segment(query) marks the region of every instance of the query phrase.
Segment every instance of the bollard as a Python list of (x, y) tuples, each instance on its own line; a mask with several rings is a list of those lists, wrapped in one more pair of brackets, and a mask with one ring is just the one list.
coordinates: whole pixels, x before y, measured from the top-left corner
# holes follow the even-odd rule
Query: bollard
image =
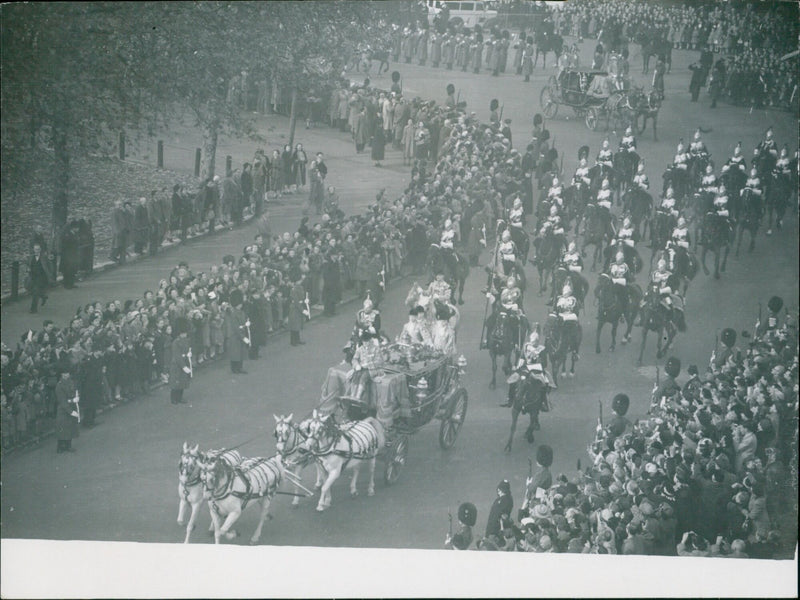
[(119, 159), (123, 161), (125, 160), (125, 135), (122, 130), (119, 134)]
[(18, 298), (19, 290), (19, 285), (20, 263), (18, 260), (13, 260), (11, 268), (11, 299), (15, 300)]
[(194, 176), (199, 177), (200, 175), (201, 161), (201, 149), (196, 147), (195, 159)]
[(164, 164), (164, 146), (162, 140), (158, 140), (157, 147), (157, 168), (163, 168)]
[(226, 175), (230, 174), (232, 170), (232, 158), (229, 154), (226, 157)]

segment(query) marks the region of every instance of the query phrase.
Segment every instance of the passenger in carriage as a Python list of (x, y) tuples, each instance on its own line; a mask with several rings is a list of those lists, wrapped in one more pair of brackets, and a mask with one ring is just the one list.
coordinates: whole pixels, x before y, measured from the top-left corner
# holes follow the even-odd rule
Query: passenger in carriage
[(436, 319), (431, 330), (433, 347), (446, 355), (453, 355), (456, 351), (455, 327), (458, 319), (458, 315), (454, 307), (440, 301), (435, 301)]
[(416, 306), (409, 311), (409, 321), (404, 325), (400, 334), (397, 339), (398, 343), (409, 345), (420, 344), (426, 346), (433, 346), (433, 341), (425, 317), (425, 312), (423, 306)]
[(431, 300), (441, 300), (447, 302), (449, 302), (451, 298), (451, 287), (445, 279), (444, 272), (438, 271), (435, 275), (434, 281), (430, 283), (428, 290), (428, 294), (431, 298)]
[(374, 308), (371, 298), (368, 297), (364, 300), (362, 309), (357, 313), (354, 334), (356, 340), (360, 340), (363, 332), (367, 331), (376, 336), (380, 336), (381, 324), (381, 318), (380, 311)]

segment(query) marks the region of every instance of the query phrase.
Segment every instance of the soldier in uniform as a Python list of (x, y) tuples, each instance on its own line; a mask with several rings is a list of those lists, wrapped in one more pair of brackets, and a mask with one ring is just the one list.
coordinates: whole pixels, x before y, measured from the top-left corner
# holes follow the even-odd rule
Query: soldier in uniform
[(562, 288), (562, 292), (556, 301), (555, 311), (564, 326), (565, 330), (576, 327), (578, 320), (578, 302), (573, 294), (572, 285), (567, 281)]
[(191, 349), (188, 337), (189, 323), (185, 318), (177, 318), (175, 324), (175, 332), (177, 336), (171, 346), (171, 361), (169, 378), (171, 402), (173, 404), (185, 403), (183, 396), (184, 390), (188, 389), (193, 374)]
[(611, 437), (616, 438), (621, 437), (631, 426), (631, 422), (626, 417), (630, 404), (629, 396), (623, 393), (617, 393), (612, 400), (612, 410), (614, 414), (607, 428), (607, 430)]
[(629, 153), (637, 151), (636, 142), (633, 132), (632, 128), (630, 126), (626, 128), (625, 134), (620, 141), (619, 150), (620, 151), (628, 152)]
[(588, 187), (590, 184), (589, 169), (588, 164), (586, 158), (581, 158), (578, 166), (573, 177), (573, 184), (577, 186), (584, 186)]
[(675, 262), (675, 255), (679, 253), (687, 256), (690, 243), (690, 236), (686, 222), (685, 217), (678, 217), (677, 226), (672, 232), (670, 239), (667, 244), (667, 248), (670, 258), (670, 268), (674, 268)]
[(607, 139), (603, 141), (601, 150), (599, 152), (596, 160), (596, 164), (601, 165), (609, 170), (613, 168), (613, 155), (609, 145), (609, 141)]
[(623, 314), (627, 313), (629, 297), (627, 287), (633, 280), (633, 276), (625, 260), (624, 252), (618, 251), (615, 257), (615, 262), (609, 266), (609, 274), (619, 301), (623, 309)]
[(678, 144), (676, 149), (676, 153), (673, 160), (673, 168), (681, 170), (685, 173), (688, 169), (688, 161), (689, 157), (685, 150), (683, 143), (682, 142)]
[(706, 147), (701, 137), (701, 133), (699, 129), (694, 132), (693, 140), (690, 144), (689, 151), (691, 157), (696, 158), (708, 158), (708, 152)]
[(676, 378), (679, 376), (681, 368), (681, 361), (676, 357), (672, 356), (667, 361), (665, 367), (666, 376), (660, 385), (654, 386), (653, 397), (653, 402), (656, 403), (665, 397), (669, 398), (682, 390), (676, 382)]
[(772, 296), (767, 304), (768, 312), (767, 319), (756, 328), (756, 334), (760, 337), (767, 333), (767, 332), (777, 330), (779, 327), (779, 312), (783, 307), (784, 303), (781, 297), (777, 296)]
[(551, 446), (542, 443), (537, 449), (536, 457), (536, 461), (538, 469), (536, 473), (531, 476), (526, 478), (526, 486), (525, 497), (518, 516), (521, 519), (529, 515), (529, 507), (539, 499), (544, 498), (544, 494), (552, 487), (553, 483), (552, 474), (550, 470), (553, 460), (553, 451)]
[(724, 328), (720, 335), (720, 339), (723, 347), (719, 351), (715, 350), (712, 354), (710, 362), (710, 368), (713, 373), (718, 373), (730, 359), (738, 361), (740, 353), (739, 349), (735, 347), (736, 337), (736, 331), (731, 328)]
[(583, 260), (575, 242), (570, 241), (567, 250), (562, 258), (562, 263), (567, 270), (571, 273), (581, 274), (583, 267)]
[(502, 266), (504, 275), (509, 275), (516, 261), (517, 251), (516, 246), (512, 239), (511, 232), (507, 229), (501, 233), (501, 241), (498, 245), (498, 253), (497, 260)]
[(644, 163), (640, 162), (637, 168), (637, 172), (633, 179), (633, 183), (640, 188), (643, 192), (647, 192), (649, 189), (649, 180), (645, 172)]
[(499, 105), (499, 101), (496, 99), (492, 99), (490, 102), (490, 114), (489, 121), (490, 125), (495, 126), (499, 128), (500, 124), (500, 117), (498, 111)]
[(225, 319), (227, 346), (231, 370), (235, 374), (247, 374), (243, 369), (243, 362), (251, 342), (249, 328), (250, 323), (242, 309), (244, 300), (242, 291), (237, 288), (232, 291), (230, 297), (230, 307)]
[(381, 316), (379, 311), (375, 309), (371, 298), (367, 297), (363, 302), (362, 309), (358, 311), (354, 331), (354, 336), (357, 340), (361, 340), (361, 335), (364, 331), (368, 331), (376, 336), (380, 336), (381, 322)]
[(445, 543), (445, 549), (465, 550), (471, 545), (473, 537), (472, 530), (476, 523), (477, 517), (477, 510), (474, 504), (467, 502), (459, 506), (458, 512), (459, 530), (455, 533), (450, 533), (446, 536)]
[(658, 285), (658, 292), (661, 300), (661, 304), (668, 310), (671, 311), (672, 307), (672, 302), (671, 295), (673, 291), (669, 285), (669, 280), (672, 274), (667, 268), (667, 264), (666, 260), (662, 258), (657, 262), (657, 269), (651, 274), (651, 282)]
[(741, 142), (739, 142), (735, 148), (734, 154), (728, 161), (728, 165), (733, 166), (740, 169), (744, 174), (746, 171), (746, 160), (742, 154)]
[(634, 229), (631, 221), (629, 217), (625, 217), (621, 227), (617, 234), (617, 242), (620, 246), (623, 245), (633, 249), (635, 243), (634, 238)]
[(667, 189), (666, 194), (657, 210), (670, 216), (677, 219), (679, 213), (676, 207), (676, 200), (674, 196), (674, 190), (671, 186)]

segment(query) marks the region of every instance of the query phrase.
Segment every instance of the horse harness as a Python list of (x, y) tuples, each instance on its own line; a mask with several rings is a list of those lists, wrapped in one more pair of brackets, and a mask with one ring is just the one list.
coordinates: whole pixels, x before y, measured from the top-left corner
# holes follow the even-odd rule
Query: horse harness
[[(215, 512), (219, 513), (217, 502), (231, 496), (241, 500), (242, 504), (241, 510), (245, 509), (250, 500), (264, 498), (272, 495), (280, 480), (280, 469), (273, 466), (269, 458), (259, 458), (248, 461), (243, 468), (240, 464), (234, 467), (222, 461), (228, 479), (221, 491), (217, 488), (212, 492), (212, 496), (209, 501)], [(237, 476), (241, 479), (246, 487), (244, 491), (233, 490)], [(250, 476), (257, 478), (256, 492), (253, 491), (253, 483)], [(259, 467), (263, 467), (267, 471), (255, 470)], [(270, 480), (270, 474), (274, 478), (272, 484)]]

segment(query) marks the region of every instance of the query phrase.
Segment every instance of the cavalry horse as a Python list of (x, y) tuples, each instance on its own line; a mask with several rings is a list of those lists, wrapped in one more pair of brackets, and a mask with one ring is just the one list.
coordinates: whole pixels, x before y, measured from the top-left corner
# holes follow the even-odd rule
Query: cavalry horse
[(456, 302), (456, 296), (458, 305), (464, 305), (463, 294), (465, 282), (470, 272), (470, 267), (468, 259), (461, 253), (456, 251), (449, 253), (435, 244), (431, 244), (429, 250), (426, 264), (432, 278), (437, 272), (441, 272), (445, 274), (445, 278), (452, 290), (451, 301), (454, 305)]
[(579, 230), (580, 225), (584, 218), (586, 207), (589, 201), (589, 186), (583, 182), (568, 186), (564, 191), (564, 205), (567, 212), (568, 223), (574, 220), (575, 224), (574, 229), (576, 236)]
[(631, 222), (634, 226), (634, 235), (640, 239), (644, 239), (651, 219), (653, 204), (653, 198), (650, 194), (638, 186), (633, 187), (629, 187), (622, 197), (623, 211), (630, 215)]
[(574, 327), (569, 327), (562, 318), (554, 313), (550, 313), (544, 327), (545, 347), (551, 362), (554, 382), (557, 386), (559, 372), (566, 377), (566, 365), (568, 354), (571, 359), (571, 366), (568, 376), (573, 377), (575, 373), (575, 364), (579, 357), (578, 353), (582, 339), (582, 329), (580, 323), (574, 320)]
[(645, 132), (648, 120), (652, 120), (652, 125), (654, 136), (654, 141), (658, 142), (657, 133), (657, 121), (662, 99), (660, 92), (654, 89), (646, 95), (641, 89), (637, 89), (629, 94), (630, 103), (635, 113), (634, 118), (634, 130), (637, 135), (641, 135)]
[(605, 216), (602, 208), (590, 202), (586, 209), (586, 213), (584, 229), (584, 237), (581, 248), (581, 252), (582, 256), (586, 257), (586, 247), (593, 244), (595, 247), (592, 264), (590, 268), (593, 273), (596, 268), (598, 257), (602, 254), (606, 242), (610, 242), (614, 235), (613, 229), (610, 220)]
[(618, 183), (621, 192), (628, 190), (632, 184), (640, 159), (639, 153), (622, 150), (614, 153), (612, 160), (615, 171), (619, 174)]
[[(706, 265), (706, 255), (709, 250), (714, 253), (715, 260), (714, 267), (714, 275), (715, 279), (720, 279), (720, 272), (725, 272), (727, 260), (730, 249), (730, 245), (733, 243), (735, 234), (728, 218), (709, 212), (703, 219), (701, 239), (700, 243), (703, 247), (701, 258), (701, 263), (705, 274), (709, 276), (709, 270)], [(720, 255), (722, 255), (722, 262), (720, 266)]]
[(774, 212), (776, 219), (776, 228), (781, 229), (783, 219), (789, 204), (793, 189), (796, 194), (797, 188), (793, 188), (791, 175), (787, 175), (774, 171), (766, 178), (765, 200), (768, 213), (768, 220), (767, 225), (769, 230), (771, 230), (773, 221), (772, 217)]
[(320, 497), (316, 510), (321, 512), (331, 506), (331, 487), (345, 469), (350, 468), (353, 474), (349, 491), (353, 497), (358, 496), (357, 483), (358, 475), (363, 464), (368, 463), (370, 474), (368, 489), (368, 496), (374, 496), (374, 475), (377, 456), (385, 444), (385, 431), (380, 422), (374, 417), (337, 424), (331, 415), (325, 415), (314, 409), (308, 426), (309, 436), (304, 445), (320, 463), (327, 476), (320, 490)]
[(544, 30), (536, 31), (535, 38), (535, 45), (534, 68), (538, 63), (538, 59), (541, 54), (543, 61), (543, 68), (546, 68), (546, 60), (548, 52), (554, 52), (556, 63), (563, 52), (564, 42), (562, 36), (556, 33), (551, 33)]
[(694, 278), (698, 272), (699, 266), (695, 255), (684, 248), (668, 243), (665, 249), (658, 254), (659, 259), (662, 258), (667, 262), (667, 268), (677, 280), (681, 290), (681, 294), (685, 297), (689, 284)]
[(209, 503), (214, 529), (215, 544), (219, 544), (222, 537), (229, 539), (237, 537), (238, 533), (232, 528), (248, 504), (255, 499), (261, 508), (258, 524), (250, 540), (251, 545), (259, 541), (263, 525), (267, 517), (270, 504), (284, 476), (284, 468), (279, 454), (269, 458), (249, 458), (236, 465), (232, 465), (218, 457), (211, 460), (204, 472), (204, 494)]
[(589, 289), (589, 282), (579, 273), (568, 270), (564, 265), (560, 265), (553, 271), (552, 295), (548, 305), (553, 305), (565, 282), (569, 281), (578, 304), (578, 308), (582, 309)]
[(764, 214), (764, 210), (761, 197), (749, 189), (744, 189), (742, 196), (742, 204), (741, 217), (738, 221), (737, 225), (738, 231), (738, 238), (735, 255), (738, 258), (744, 231), (748, 231), (750, 235), (750, 242), (748, 252), (752, 252), (755, 247), (755, 239), (762, 219)]
[(668, 73), (671, 69), (672, 51), (672, 44), (667, 40), (660, 36), (651, 28), (642, 28), (635, 37), (636, 41), (641, 47), (641, 54), (643, 62), (643, 67), (642, 74), (647, 74), (649, 70), (650, 57), (663, 57)]
[(384, 72), (388, 72), (390, 53), (388, 50), (379, 50), (369, 49), (366, 54), (366, 58), (371, 66), (372, 61), (379, 61), (379, 65), (377, 75), (379, 76)]
[(547, 289), (547, 282), (550, 278), (552, 273), (559, 261), (563, 251), (566, 247), (566, 242), (564, 236), (554, 234), (552, 228), (548, 227), (543, 235), (536, 237), (533, 243), (536, 250), (536, 255), (533, 261), (537, 268), (539, 276), (539, 295), (541, 296)]
[(656, 210), (650, 228), (651, 254), (650, 265), (651, 268), (655, 257), (658, 253), (663, 252), (677, 224), (677, 220), (673, 215), (661, 210)]
[[(236, 450), (221, 450), (204, 453), (199, 451), (199, 445), (191, 447), (184, 441), (179, 467), (179, 510), (177, 521), (180, 526), (186, 524), (186, 533), (184, 543), (189, 543), (191, 533), (194, 529), (200, 506), (204, 500), (204, 491), (202, 479), (205, 466), (210, 461), (217, 458), (227, 462), (231, 465), (239, 465), (242, 461), (242, 456)], [(186, 519), (186, 512), (188, 507), (192, 507), (187, 523)], [(209, 530), (213, 532), (213, 521)]]
[(720, 183), (724, 186), (727, 192), (729, 200), (728, 204), (731, 217), (735, 220), (739, 219), (742, 202), (741, 199), (741, 192), (747, 180), (747, 175), (735, 165), (727, 164), (722, 168), (722, 172), (719, 178)]
[(534, 430), (539, 428), (538, 416), (540, 411), (547, 410), (547, 397), (548, 385), (530, 373), (525, 373), (524, 365), (520, 372), (512, 374), (508, 381), (511, 387), (510, 394), (512, 405), (512, 422), (509, 437), (504, 450), (506, 454), (511, 452), (513, 438), (520, 413), (529, 415), (530, 421), (525, 433), (525, 437), (529, 444), (533, 444), (535, 440)]
[(496, 388), (497, 356), (503, 356), (503, 372), (507, 375), (511, 372), (513, 363), (518, 360), (522, 345), (528, 334), (529, 326), (527, 318), (523, 315), (514, 315), (501, 308), (494, 317), (494, 321), (487, 333), (487, 343), (492, 363), (492, 378), (489, 386), (491, 390)]
[[(638, 365), (641, 366), (649, 330), (655, 332), (657, 341), (657, 358), (660, 359), (664, 356), (671, 345), (678, 330), (685, 330), (685, 323), (675, 318), (674, 313), (677, 309), (665, 307), (661, 301), (658, 284), (651, 283), (645, 296), (641, 312), (641, 319), (642, 337)], [(679, 283), (673, 275), (668, 281), (671, 288), (676, 290)], [(666, 338), (666, 344), (662, 344)]]
[(626, 286), (627, 302), (627, 309), (623, 306), (615, 286), (608, 274), (604, 273), (599, 276), (594, 292), (598, 305), (596, 343), (596, 353), (601, 353), (600, 340), (603, 327), (607, 323), (611, 325), (612, 342), (609, 350), (613, 352), (616, 346), (616, 334), (620, 319), (624, 318), (627, 325), (626, 331), (620, 343), (625, 344), (630, 341), (632, 328), (638, 314), (641, 301), (643, 296), (641, 288), (638, 284), (633, 283)]

